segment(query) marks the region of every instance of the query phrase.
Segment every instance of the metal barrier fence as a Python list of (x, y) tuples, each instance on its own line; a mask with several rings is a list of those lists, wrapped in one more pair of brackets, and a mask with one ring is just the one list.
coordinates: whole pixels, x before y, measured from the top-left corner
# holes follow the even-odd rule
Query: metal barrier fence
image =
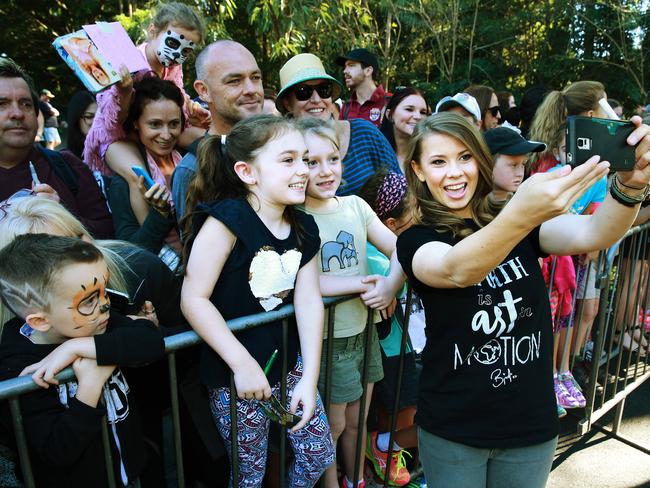
[[(601, 263), (597, 277), (597, 284), (601, 291), (598, 313), (593, 333), (594, 342), (591, 375), (587, 392), (587, 405), (584, 416), (579, 423), (579, 433), (583, 434), (594, 427), (627, 444), (650, 455), (650, 449), (622, 435), (620, 429), (626, 398), (650, 377), (648, 358), (650, 353), (646, 331), (650, 329), (647, 317), (650, 293), (650, 274), (648, 270), (650, 247), (647, 242), (650, 235), (650, 223), (629, 230), (621, 241), (607, 251), (603, 251), (598, 259)], [(616, 410), (612, 429), (598, 425), (598, 420), (614, 408)], [(626, 350), (626, 335), (631, 339)]]
[[(178, 488), (186, 486), (181, 443), (180, 411), (176, 357), (177, 352), (202, 343), (201, 338), (192, 330), (165, 338), (165, 349), (167, 357), (171, 404), (171, 419), (172, 423), (176, 480)], [(30, 460), (19, 401), (19, 397), (39, 389), (29, 375), (0, 382), (0, 401), (8, 401), (10, 408), (18, 456), (25, 486), (31, 488), (36, 486)], [(285, 306), (275, 311), (238, 318), (227, 322), (230, 329), (234, 331), (240, 331), (277, 321), (282, 321), (283, 351), (287, 351), (288, 322), (294, 314), (294, 306)], [(328, 338), (325, 342), (323, 354), (326, 354), (325, 387), (323, 402), (327, 411), (330, 402), (333, 332), (336, 304), (355, 298), (353, 296), (324, 299), (325, 307), (330, 311), (327, 324)], [(368, 313), (368, 321), (364, 334), (365, 351), (362, 369), (362, 381), (364, 388), (360, 403), (359, 425), (362, 424), (367, 400), (368, 358), (371, 336), (368, 332), (373, 324), (374, 313)], [(110, 488), (118, 486), (115, 478), (106, 417), (102, 421), (102, 436), (107, 474), (107, 483)], [(406, 347), (408, 332), (408, 315), (404, 324), (394, 407), (398, 405), (403, 367), (403, 359)], [(232, 422), (231, 441), (232, 445), (231, 458), (232, 477), (236, 481), (238, 476), (237, 435), (237, 422)], [(279, 478), (280, 486), (285, 486), (286, 463), (286, 435), (280, 435)], [(286, 379), (288, 370), (287, 357), (283, 354), (282, 361), (281, 404), (286, 405)], [(357, 473), (364, 454), (361, 451), (362, 437), (360, 428), (356, 444), (355, 473)], [(72, 368), (68, 368), (56, 376), (60, 383), (75, 379)], [(390, 446), (392, 451), (392, 435), (394, 431), (397, 415), (393, 414), (391, 420)], [(230, 418), (237, 418), (236, 401), (231, 401)], [(231, 376), (231, 399), (237, 398), (232, 375)], [(410, 309), (410, 292), (406, 310)]]
[[(650, 377), (648, 334), (650, 330), (649, 300), (650, 294), (650, 274), (648, 270), (650, 247), (648, 240), (650, 236), (650, 222), (628, 231), (619, 242), (606, 251), (601, 251), (593, 262), (595, 270), (587, 266), (584, 282), (595, 279), (595, 286), (599, 291), (597, 314), (591, 325), (587, 323), (594, 317), (588, 317), (586, 327), (583, 321), (588, 302), (588, 286), (574, 293), (570, 318), (557, 353), (556, 365), (570, 363), (570, 370), (574, 370), (574, 359), (583, 344), (576, 344), (576, 337), (588, 338), (591, 330), (591, 349), (585, 352), (592, 357), (584, 363), (589, 365), (584, 392), (586, 403), (585, 409), (576, 409), (578, 418), (577, 433), (583, 435), (595, 428), (633, 447), (650, 454), (648, 448), (620, 434), (621, 421), (627, 397)], [(614, 422), (611, 429), (596, 423), (615, 408)], [(554, 261), (551, 273), (551, 284), (556, 270)], [(561, 305), (557, 315), (562, 316)]]
[[(592, 332), (594, 344), (592, 355), (593, 366), (585, 394), (587, 405), (578, 424), (579, 434), (584, 434), (594, 427), (605, 431), (614, 437), (647, 453), (648, 449), (621, 435), (619, 430), (626, 397), (650, 377), (648, 345), (627, 353), (617, 344), (616, 335), (622, 341), (626, 333), (634, 335), (639, 311), (641, 318), (640, 338), (643, 334), (650, 291), (650, 274), (648, 270), (650, 247), (647, 240), (650, 235), (650, 223), (629, 231), (622, 241), (607, 251), (601, 252), (597, 261), (596, 287), (601, 291), (597, 317)], [(171, 414), (177, 487), (186, 487), (182, 452), (176, 353), (186, 348), (200, 344), (202, 340), (194, 331), (189, 331), (165, 338), (171, 398)], [(0, 401), (8, 401), (24, 483), (27, 488), (35, 487), (19, 402), (19, 397), (40, 388), (28, 377), (21, 377), (0, 382)], [(284, 352), (288, 336), (288, 322), (294, 314), (293, 306), (285, 306), (275, 311), (248, 316), (228, 321), (229, 329), (239, 331), (282, 320)], [(325, 298), (324, 304), (330, 311), (326, 326), (328, 332), (323, 351), (326, 357), (324, 404), (327, 412), (330, 401), (334, 317), (337, 304), (355, 297)], [(398, 373), (391, 417), (388, 459), (392, 456), (393, 436), (396, 426), (408, 333), (409, 313), (403, 317)], [(116, 486), (106, 419), (104, 419), (102, 433), (109, 488)], [(362, 382), (367, 387), (370, 334), (374, 314), (369, 312), (367, 326), (364, 333), (365, 352), (362, 369)], [(279, 486), (285, 486), (286, 462), (286, 435), (280, 435)], [(237, 449), (237, 423), (232, 422), (232, 474), (234, 481), (238, 478)], [(614, 427), (610, 430), (595, 423), (612, 408), (616, 408)], [(283, 354), (282, 363), (281, 404), (286, 405), (286, 378), (288, 369), (287, 358)], [(355, 479), (364, 455), (361, 451), (362, 431), (360, 427), (357, 438), (355, 458)], [(578, 297), (574, 293), (573, 312), (569, 325), (570, 330), (581, 320), (582, 310), (576, 306)], [(566, 334), (562, 347), (562, 356), (572, 353), (571, 334)], [(368, 395), (365, 387), (360, 401), (359, 426), (362, 422)], [(61, 383), (75, 378), (72, 369), (68, 368), (56, 377)], [(411, 310), (412, 294), (409, 288), (405, 310)], [(236, 402), (231, 401), (231, 418), (236, 418)], [(231, 375), (231, 399), (237, 398)], [(384, 487), (388, 486), (389, 476), (384, 472)], [(600, 387), (597, 380), (605, 378), (604, 387)], [(627, 320), (631, 313), (635, 320)], [(386, 471), (391, 467), (388, 461)], [(355, 487), (358, 480), (352, 480)]]

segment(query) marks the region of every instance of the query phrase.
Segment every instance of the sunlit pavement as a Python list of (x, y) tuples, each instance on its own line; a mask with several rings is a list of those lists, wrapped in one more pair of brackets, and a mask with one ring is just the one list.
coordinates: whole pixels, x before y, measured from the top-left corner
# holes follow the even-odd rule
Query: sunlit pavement
[[(650, 487), (650, 456), (620, 441), (607, 437), (595, 430), (582, 437), (575, 436), (577, 420), (569, 415), (562, 422), (561, 426), (563, 434), (560, 439), (558, 453), (547, 488), (631, 488)], [(650, 380), (629, 396), (626, 402), (621, 430), (622, 434), (650, 449)], [(612, 413), (602, 419), (602, 424), (611, 427)]]

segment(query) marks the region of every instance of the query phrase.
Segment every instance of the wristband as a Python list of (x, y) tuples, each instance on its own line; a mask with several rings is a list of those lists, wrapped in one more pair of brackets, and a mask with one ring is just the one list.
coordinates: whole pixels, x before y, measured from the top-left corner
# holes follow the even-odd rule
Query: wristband
[(616, 181), (617, 179), (617, 184), (624, 187), (628, 189), (635, 190), (640, 191), (638, 190), (643, 190), (647, 188), (647, 184), (646, 187), (640, 187), (642, 188), (630, 186), (623, 183), (617, 175), (615, 175)]
[(627, 194), (620, 189), (618, 185), (618, 179), (616, 175), (612, 181), (610, 188), (610, 193), (613, 198), (618, 202), (625, 206), (632, 208), (644, 201), (650, 191), (649, 187), (646, 186), (643, 193), (639, 195), (635, 196), (631, 196)]

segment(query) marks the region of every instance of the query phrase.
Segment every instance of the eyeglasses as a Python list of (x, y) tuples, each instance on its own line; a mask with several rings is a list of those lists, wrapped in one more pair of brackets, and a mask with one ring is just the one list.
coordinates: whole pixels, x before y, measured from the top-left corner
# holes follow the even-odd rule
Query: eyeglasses
[(294, 95), (298, 101), (305, 101), (309, 100), (312, 96), (313, 92), (316, 91), (320, 98), (324, 99), (331, 98), (333, 93), (333, 86), (331, 82), (326, 82), (316, 85), (307, 85), (305, 84), (296, 86), (293, 90)]
[(0, 220), (4, 219), (8, 213), (8, 209), (10, 208), (12, 201), (19, 198), (31, 196), (35, 196), (37, 194), (33, 190), (29, 189), (21, 189), (16, 192), (3, 201), (0, 202)]
[(493, 117), (497, 117), (498, 114), (500, 114), (500, 107), (498, 106), (488, 107), (487, 111), (490, 112)]

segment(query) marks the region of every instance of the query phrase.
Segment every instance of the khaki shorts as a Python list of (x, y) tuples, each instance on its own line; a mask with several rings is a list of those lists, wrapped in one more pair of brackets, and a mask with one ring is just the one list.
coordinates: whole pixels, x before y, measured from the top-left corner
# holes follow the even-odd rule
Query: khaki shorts
[[(361, 397), (363, 390), (362, 381), (365, 331), (357, 335), (345, 338), (333, 338), (333, 348), (331, 382), (331, 394), (329, 398), (329, 402), (339, 404), (353, 402)], [(384, 376), (381, 358), (379, 342), (376, 327), (374, 326), (370, 330), (371, 336), (370, 349), (368, 359), (368, 383), (371, 384), (381, 380)], [(325, 399), (325, 379), (327, 344), (326, 339), (323, 344), (319, 382), (318, 387), (323, 399)]]

